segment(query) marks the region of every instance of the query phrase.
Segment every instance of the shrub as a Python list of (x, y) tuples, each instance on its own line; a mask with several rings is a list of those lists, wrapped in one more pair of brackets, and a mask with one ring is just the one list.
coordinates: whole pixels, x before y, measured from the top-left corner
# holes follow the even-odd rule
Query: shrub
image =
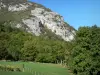
[(16, 71), (21, 72), (22, 71), (19, 67), (9, 66), (11, 65), (4, 66), (6, 65), (0, 65), (0, 70), (5, 71)]

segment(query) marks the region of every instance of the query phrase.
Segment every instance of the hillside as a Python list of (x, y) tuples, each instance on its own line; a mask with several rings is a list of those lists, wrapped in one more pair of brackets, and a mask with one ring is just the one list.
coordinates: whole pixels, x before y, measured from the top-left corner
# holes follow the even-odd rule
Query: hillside
[(10, 21), (10, 22), (13, 28), (14, 27), (20, 28), (22, 29), (37, 36), (43, 35), (41, 36), (46, 36), (48, 37), (50, 33), (50, 36), (55, 36), (56, 38), (58, 37), (65, 40), (66, 41), (70, 41), (74, 39), (75, 31), (75, 29), (65, 22), (62, 16), (61, 17), (58, 13), (54, 12), (47, 8), (39, 4), (26, 1), (27, 0), (0, 0), (0, 22), (6, 21)]

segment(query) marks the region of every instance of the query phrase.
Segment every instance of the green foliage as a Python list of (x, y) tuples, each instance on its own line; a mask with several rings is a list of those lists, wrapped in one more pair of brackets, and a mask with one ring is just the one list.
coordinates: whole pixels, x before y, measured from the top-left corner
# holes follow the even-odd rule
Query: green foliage
[(0, 40), (0, 59), (6, 59), (8, 57), (7, 46), (7, 41), (5, 40)]
[(72, 69), (75, 74), (80, 75), (99, 75), (100, 73), (100, 56), (99, 58), (100, 54), (100, 47), (99, 49), (100, 45), (100, 37), (99, 39), (100, 35), (99, 36), (100, 32), (100, 27), (94, 26), (92, 27), (80, 27), (78, 31), (77, 32), (76, 37), (75, 46), (72, 51), (72, 57), (71, 62), (72, 60), (71, 67)]
[(53, 32), (52, 34), (49, 30), (45, 29), (45, 30), (47, 33), (48, 34), (44, 34), (38, 37), (37, 36), (33, 36), (33, 35), (26, 32), (23, 32), (21, 29), (13, 28), (10, 26), (10, 22), (8, 21), (9, 22), (5, 22), (0, 25), (0, 51), (1, 51), (0, 55), (0, 59), (15, 60), (15, 61), (20, 60), (29, 61), (33, 61), (47, 63), (55, 63), (59, 62), (60, 64), (60, 62), (65, 60), (67, 56), (66, 57), (66, 53), (68, 53), (68, 48), (67, 44), (69, 43), (62, 41), (64, 40), (59, 39), (58, 41), (59, 37), (55, 36)]
[(18, 67), (11, 66), (7, 65), (9, 66), (1, 65), (0, 66), (0, 71), (16, 71), (21, 72), (21, 69)]
[(24, 44), (24, 46), (21, 51), (22, 53), (22, 59), (28, 61), (34, 61), (36, 57), (37, 53), (36, 46), (36, 42), (34, 41), (26, 41)]
[(21, 52), (20, 51), (23, 46), (24, 41), (23, 43), (23, 36), (22, 38), (23, 34), (22, 36), (23, 33), (19, 32), (17, 34), (13, 33), (11, 33), (12, 35), (11, 34), (10, 39), (8, 43), (8, 51), (11, 56), (12, 54), (13, 59), (15, 60), (19, 60), (21, 55)]
[[(4, 26), (3, 25), (0, 25), (0, 59), (7, 59), (8, 56), (8, 51), (7, 51), (8, 42), (7, 41), (9, 40), (9, 34), (7, 32), (9, 32), (7, 31), (7, 28), (4, 28)], [(7, 32), (6, 32), (7, 31)]]

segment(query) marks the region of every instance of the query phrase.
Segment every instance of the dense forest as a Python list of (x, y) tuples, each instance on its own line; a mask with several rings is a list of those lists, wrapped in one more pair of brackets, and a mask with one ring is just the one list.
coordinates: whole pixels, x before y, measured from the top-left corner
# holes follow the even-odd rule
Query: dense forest
[[(64, 61), (65, 61), (66, 55), (67, 53), (68, 55), (68, 49), (71, 49), (67, 47), (71, 44), (69, 43), (67, 43), (61, 40), (57, 40), (57, 39), (50, 38), (50, 36), (45, 38), (45, 37), (42, 36), (44, 35), (38, 36), (33, 36), (32, 34), (22, 31), (22, 29), (12, 28), (10, 24), (6, 23), (1, 23), (0, 26), (0, 59), (5, 60), (5, 59), (8, 60), (19, 61), (17, 60), (30, 61), (40, 62), (49, 63), (60, 63)], [(51, 35), (53, 34), (48, 34)]]
[(26, 32), (21, 29), (14, 28), (13, 29), (9, 23), (5, 22), (6, 23), (0, 23), (0, 60), (4, 60), (21, 61), (31, 61), (35, 62), (50, 63), (66, 63), (66, 65), (70, 67), (74, 74), (79, 75), (100, 75), (100, 27), (98, 27), (95, 25), (91, 27), (80, 27), (77, 32), (76, 30), (76, 35), (74, 40), (70, 42), (66, 42), (62, 40), (53, 39), (47, 38), (42, 37), (44, 36), (34, 36), (31, 34)]
[(77, 32), (76, 35), (75, 39), (74, 46), (71, 52), (71, 65), (70, 63), (71, 68), (75, 74), (80, 75), (100, 75), (100, 27), (98, 27), (95, 25), (91, 27), (80, 27)]

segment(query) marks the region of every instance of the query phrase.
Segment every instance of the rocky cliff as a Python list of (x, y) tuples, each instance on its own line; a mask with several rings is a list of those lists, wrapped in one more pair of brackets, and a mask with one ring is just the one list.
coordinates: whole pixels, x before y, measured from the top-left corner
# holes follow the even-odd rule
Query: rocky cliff
[[(59, 36), (66, 41), (70, 41), (74, 39), (75, 31), (75, 29), (68, 24), (66, 23), (65, 22), (62, 16), (61, 16), (57, 13), (50, 10), (51, 9), (46, 8), (43, 6), (39, 4), (35, 3), (29, 2), (26, 0), (0, 0), (0, 21), (5, 21), (10, 20), (11, 25), (18, 28), (22, 28), (22, 29), (26, 30), (26, 31), (36, 35), (37, 36), (41, 35), (42, 34), (50, 34), (45, 31), (48, 30), (54, 34), (58, 36)], [(44, 30), (45, 29), (47, 30)]]

